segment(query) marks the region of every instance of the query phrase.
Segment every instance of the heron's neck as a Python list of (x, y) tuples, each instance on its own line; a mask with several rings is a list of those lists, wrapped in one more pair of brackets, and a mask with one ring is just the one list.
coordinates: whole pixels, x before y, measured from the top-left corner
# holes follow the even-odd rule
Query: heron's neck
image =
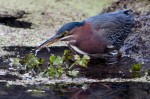
[(68, 36), (65, 37), (60, 40), (65, 41), (70, 41), (68, 42), (77, 46), (81, 44), (80, 43), (87, 41), (85, 42), (87, 42), (91, 39), (93, 35), (91, 34), (94, 32), (92, 32), (90, 24), (86, 22), (83, 26), (77, 27), (76, 26), (73, 30), (72, 28), (72, 31), (70, 31), (72, 35)]
[(83, 26), (77, 27), (75, 27), (74, 30), (73, 28), (71, 32), (77, 40), (79, 38), (83, 39), (89, 37), (91, 37), (92, 33), (93, 33), (90, 25), (87, 21)]

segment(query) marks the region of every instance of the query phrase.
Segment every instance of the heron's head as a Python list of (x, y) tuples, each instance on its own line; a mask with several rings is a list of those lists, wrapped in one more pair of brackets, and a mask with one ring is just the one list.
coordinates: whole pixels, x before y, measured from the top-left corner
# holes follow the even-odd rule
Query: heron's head
[(37, 46), (37, 50), (39, 50), (45, 47), (47, 47), (56, 42), (61, 40), (65, 40), (64, 39), (69, 37), (72, 36), (72, 32), (69, 32), (76, 27), (79, 27), (84, 25), (85, 23), (85, 21), (81, 21), (83, 22), (71, 22), (64, 25), (60, 28), (54, 36), (47, 40), (38, 47)]

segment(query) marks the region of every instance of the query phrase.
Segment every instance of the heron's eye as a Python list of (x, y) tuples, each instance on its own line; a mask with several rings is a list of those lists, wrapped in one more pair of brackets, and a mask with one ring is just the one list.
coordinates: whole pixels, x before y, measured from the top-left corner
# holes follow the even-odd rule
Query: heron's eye
[(66, 31), (65, 30), (64, 35), (68, 35), (69, 33), (70, 32)]
[(66, 31), (63, 33), (63, 36), (67, 36), (69, 33), (70, 32)]
[(64, 37), (68, 35), (69, 33), (70, 32), (66, 31), (62, 33), (61, 37)]

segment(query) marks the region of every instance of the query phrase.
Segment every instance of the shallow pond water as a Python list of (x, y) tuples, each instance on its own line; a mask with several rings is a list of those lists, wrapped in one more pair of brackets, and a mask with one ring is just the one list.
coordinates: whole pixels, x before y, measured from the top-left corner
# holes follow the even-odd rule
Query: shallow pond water
[[(135, 74), (131, 72), (131, 67), (135, 64), (136, 64), (135, 60), (127, 57), (123, 57), (117, 64), (109, 65), (106, 64), (97, 60), (91, 61), (88, 67), (89, 68), (83, 69), (85, 68), (80, 68), (80, 77), (78, 78), (73, 79), (73, 78), (66, 80), (57, 80), (56, 78), (54, 82), (58, 82), (53, 84), (50, 80), (50, 84), (49, 81), (45, 80), (45, 82), (38, 81), (37, 79), (32, 79), (24, 80), (15, 73), (17, 72), (13, 72), (8, 69), (9, 67), (7, 62), (5, 62), (5, 59), (9, 59), (11, 57), (22, 57), (26, 54), (33, 51), (34, 52), (35, 47), (11, 46), (8, 47), (3, 47), (4, 50), (12, 53), (13, 54), (1, 57), (0, 62), (0, 99), (150, 99), (150, 77), (145, 75), (145, 70), (150, 70), (148, 62), (144, 64), (140, 73)], [(62, 54), (64, 50), (65, 49), (69, 49), (66, 47), (52, 47), (50, 53), (45, 49), (39, 51), (37, 56), (44, 58), (47, 62), (49, 59), (50, 54), (63, 55)], [(133, 79), (133, 77), (137, 76), (141, 78), (139, 78)], [(70, 81), (67, 83), (63, 83), (66, 81)], [(36, 82), (34, 82), (30, 83), (31, 80)]]

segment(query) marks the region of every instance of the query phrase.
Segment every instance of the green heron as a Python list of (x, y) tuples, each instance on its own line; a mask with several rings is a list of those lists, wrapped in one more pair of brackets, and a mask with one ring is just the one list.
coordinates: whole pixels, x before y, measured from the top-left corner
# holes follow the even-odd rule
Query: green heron
[[(119, 11), (101, 14), (91, 17), (89, 19), (79, 22), (71, 22), (64, 25), (59, 29), (55, 35), (46, 41), (37, 48), (37, 50), (39, 50), (45, 47), (47, 47), (53, 43), (57, 41), (68, 41), (68, 45), (71, 50), (73, 50), (78, 53), (84, 55), (84, 54), (95, 57), (104, 57), (108, 55), (109, 54), (105, 54), (108, 53), (112, 55), (116, 55), (115, 53), (119, 51), (118, 49), (119, 49), (128, 35), (130, 33), (134, 23), (134, 19), (133, 15), (132, 10), (121, 10)], [(113, 49), (113, 51), (108, 51), (111, 49)]]

